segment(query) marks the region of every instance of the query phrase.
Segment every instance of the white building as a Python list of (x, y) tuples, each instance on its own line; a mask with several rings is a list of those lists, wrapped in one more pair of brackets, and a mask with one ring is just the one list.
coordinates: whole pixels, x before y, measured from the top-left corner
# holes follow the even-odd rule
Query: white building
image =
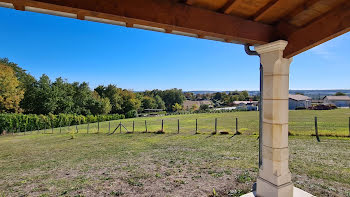
[(312, 99), (309, 97), (302, 95), (295, 95), (289, 94), (289, 110), (302, 109), (304, 108), (307, 109), (312, 106), (311, 105)]
[(233, 105), (236, 106), (237, 109), (240, 110), (252, 111), (256, 111), (258, 110), (258, 106), (259, 102), (257, 101), (233, 101)]
[(324, 104), (333, 104), (337, 106), (338, 107), (350, 107), (350, 97), (348, 96), (325, 96), (323, 100)]

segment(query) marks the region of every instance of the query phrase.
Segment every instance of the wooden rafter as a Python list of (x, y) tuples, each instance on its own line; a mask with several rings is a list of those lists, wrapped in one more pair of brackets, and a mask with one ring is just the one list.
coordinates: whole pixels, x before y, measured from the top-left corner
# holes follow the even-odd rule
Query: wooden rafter
[(234, 3), (237, 1), (235, 0), (228, 0), (223, 7), (218, 10), (218, 12), (228, 14), (232, 11)]
[(296, 8), (286, 15), (286, 16), (282, 19), (287, 21), (291, 20), (291, 19), (299, 14), (304, 11), (311, 8), (314, 5), (320, 1), (321, 0), (309, 0), (307, 1)]
[(329, 12), (321, 18), (315, 21), (307, 26), (296, 31), (292, 33), (288, 38), (288, 44), (284, 52), (284, 57), (289, 58), (316, 46), (331, 39), (350, 31), (350, 1)]
[[(162, 28), (169, 32), (173, 30), (211, 37), (215, 37), (225, 40), (231, 40), (244, 43), (257, 44), (263, 44), (272, 41), (276, 39), (274, 27), (269, 25), (264, 24), (244, 19), (237, 17), (195, 7), (169, 0), (118, 0), (27, 0), (21, 0), (24, 6), (27, 6), (69, 13), (78, 14), (81, 19), (85, 16), (95, 17), (125, 22), (129, 27), (132, 24)], [(15, 4), (19, 0), (0, 0), (1, 1)]]
[(253, 19), (251, 20), (257, 21), (259, 17), (269, 10), (270, 8), (278, 2), (278, 0), (271, 0), (270, 2), (265, 5), (265, 6), (260, 9), (251, 17)]
[(186, 0), (182, 1), (189, 5), (193, 5), (193, 3), (197, 0)]

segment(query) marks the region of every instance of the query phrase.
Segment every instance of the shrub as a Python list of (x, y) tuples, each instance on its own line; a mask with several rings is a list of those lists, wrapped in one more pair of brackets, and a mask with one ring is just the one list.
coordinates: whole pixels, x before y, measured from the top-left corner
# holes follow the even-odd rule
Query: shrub
[(100, 115), (96, 116), (90, 115), (86, 116), (73, 114), (62, 114), (56, 115), (50, 114), (46, 115), (24, 114), (10, 114), (6, 113), (4, 114), (0, 114), (0, 134), (4, 132), (20, 132), (39, 129), (49, 128), (54, 127), (54, 128), (62, 126), (67, 126), (79, 124), (94, 123), (98, 121), (105, 121), (123, 119), (126, 117), (123, 115), (116, 114), (104, 115)]
[(138, 116), (136, 115), (138, 115), (136, 110), (130, 110), (132, 111), (128, 111), (125, 115), (126, 118), (134, 118)]

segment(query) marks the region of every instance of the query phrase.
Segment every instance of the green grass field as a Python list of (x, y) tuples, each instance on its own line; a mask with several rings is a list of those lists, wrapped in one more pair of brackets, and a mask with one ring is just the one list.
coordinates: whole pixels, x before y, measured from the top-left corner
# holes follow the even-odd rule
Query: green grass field
[[(109, 125), (110, 123), (112, 132), (120, 122), (130, 131), (132, 131), (133, 120), (135, 123), (135, 132), (141, 132), (145, 131), (145, 120), (147, 120), (148, 131), (156, 131), (161, 129), (161, 121), (164, 120), (164, 131), (168, 133), (177, 133), (177, 121), (180, 120), (180, 133), (195, 133), (195, 122), (198, 118), (198, 131), (202, 133), (210, 133), (214, 131), (215, 117), (218, 121), (218, 131), (228, 131), (234, 134), (235, 130), (235, 119), (238, 118), (238, 125), (239, 131), (248, 134), (258, 134), (258, 112), (241, 112), (219, 113), (190, 114), (186, 115), (178, 115), (140, 118), (120, 120), (100, 123), (100, 132), (105, 133), (109, 131)], [(318, 116), (318, 126), (320, 135), (342, 136), (349, 136), (349, 125), (350, 109), (336, 109), (338, 110), (320, 111), (308, 110), (290, 111), (289, 116), (289, 132), (295, 135), (311, 135), (315, 133), (314, 121), (314, 117)], [(89, 133), (97, 133), (97, 123), (89, 124)], [(87, 133), (87, 125), (79, 125), (78, 129), (80, 133)], [(75, 131), (75, 126), (60, 129), (64, 133)], [(54, 129), (54, 133), (59, 133), (59, 128)], [(53, 132), (49, 128), (46, 133)], [(121, 132), (126, 132), (123, 128)]]
[[(51, 130), (23, 133), (12, 135), (0, 136), (0, 196), (187, 196), (211, 196), (214, 188), (218, 196), (239, 196), (250, 191), (252, 186), (256, 179), (258, 170), (258, 143), (257, 136), (252, 134), (257, 133), (258, 114), (254, 112), (237, 112), (233, 113), (179, 115), (173, 116), (129, 119), (121, 121), (128, 129), (132, 131), (132, 121), (135, 121), (135, 133), (126, 134), (124, 129), (121, 135), (118, 130), (114, 135), (107, 135), (109, 122), (100, 123), (100, 132), (97, 134), (97, 124), (89, 124), (89, 134), (87, 134), (87, 125), (78, 125), (79, 133), (75, 133), (75, 126), (62, 128), (61, 133), (56, 128), (51, 135)], [(313, 132), (313, 123), (315, 115), (319, 117), (319, 125), (321, 134), (348, 135), (348, 123), (349, 109), (339, 109), (331, 111), (290, 111), (290, 129), (292, 133), (306, 136), (290, 136), (290, 169), (293, 175), (293, 181), (295, 185), (317, 196), (341, 196), (350, 197), (350, 138), (344, 137), (329, 137), (323, 136), (319, 144), (314, 137), (308, 136)], [(209, 135), (214, 129), (214, 119), (218, 117), (218, 130), (234, 133), (235, 127), (234, 121), (235, 117), (239, 117), (239, 127), (243, 135)], [(147, 120), (149, 131), (156, 131), (160, 129), (163, 118), (166, 134), (145, 133), (144, 120)], [(195, 135), (195, 121), (197, 117), (200, 134)], [(119, 121), (111, 121), (111, 129), (116, 127)], [(177, 134), (177, 122), (180, 118), (180, 134)]]

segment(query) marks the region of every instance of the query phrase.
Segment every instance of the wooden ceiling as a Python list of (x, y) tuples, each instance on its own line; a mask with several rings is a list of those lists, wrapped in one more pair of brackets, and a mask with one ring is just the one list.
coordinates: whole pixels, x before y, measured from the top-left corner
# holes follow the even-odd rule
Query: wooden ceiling
[(289, 42), (284, 54), (285, 57), (289, 58), (337, 36), (350, 31), (350, 0), (0, 0), (0, 6), (12, 8), (24, 11), (31, 11), (57, 15), (85, 20), (93, 21), (163, 32), (233, 43), (258, 45), (282, 39)]

